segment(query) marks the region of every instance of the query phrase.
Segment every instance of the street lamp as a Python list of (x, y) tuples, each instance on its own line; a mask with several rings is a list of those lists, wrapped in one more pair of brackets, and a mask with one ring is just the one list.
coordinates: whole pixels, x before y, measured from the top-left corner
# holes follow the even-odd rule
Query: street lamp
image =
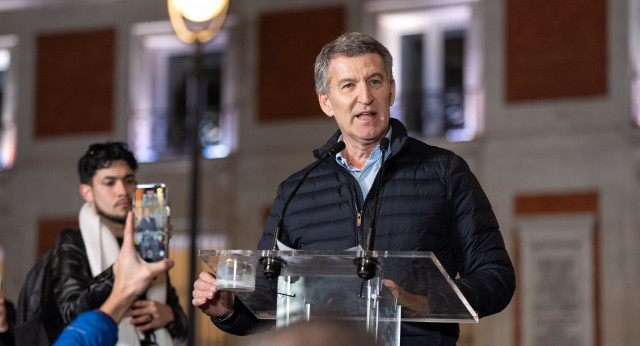
[[(229, 0), (168, 0), (168, 11), (172, 26), (178, 37), (183, 41), (194, 45), (193, 62), (193, 69), (187, 86), (188, 134), (187, 138), (191, 138), (191, 197), (190, 262), (190, 269), (189, 282), (193, 283), (196, 278), (196, 268), (197, 256), (196, 251), (198, 228), (199, 194), (199, 164), (202, 153), (202, 147), (199, 134), (199, 127), (202, 117), (201, 83), (200, 68), (202, 52), (202, 44), (212, 39), (220, 30), (226, 16)], [(195, 344), (195, 308), (192, 304), (188, 304), (189, 325), (187, 343), (191, 346)]]
[(174, 30), (180, 39), (188, 43), (196, 42), (203, 43), (212, 39), (220, 30), (226, 16), (229, 0), (168, 0), (168, 9), (172, 25)]

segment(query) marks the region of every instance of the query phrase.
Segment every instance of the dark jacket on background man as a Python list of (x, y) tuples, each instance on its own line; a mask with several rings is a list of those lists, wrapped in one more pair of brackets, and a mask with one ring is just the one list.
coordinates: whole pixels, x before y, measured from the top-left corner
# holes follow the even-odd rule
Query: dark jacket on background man
[[(433, 251), (451, 278), (461, 277), (454, 282), (480, 317), (499, 312), (507, 306), (515, 292), (515, 273), (490, 204), (479, 183), (464, 160), (450, 151), (429, 145), (407, 136), (406, 128), (397, 119), (392, 119), (391, 154), (385, 162), (383, 179), (381, 184), (379, 212), (376, 225), (375, 250), (400, 251)], [(376, 181), (364, 201), (360, 187), (355, 178), (332, 157), (319, 165), (307, 178), (288, 207), (279, 239), (288, 247), (304, 250), (344, 250), (360, 245), (364, 248), (373, 210)], [(459, 333), (458, 324), (402, 323), (401, 344), (441, 344), (444, 337), (455, 342)], [(270, 249), (274, 232), (285, 202), (306, 171), (308, 167), (290, 176), (280, 185), (257, 249)], [(219, 328), (231, 333), (244, 334), (257, 321), (245, 312), (247, 308), (237, 303), (238, 309), (225, 321), (212, 319)], [(323, 147), (314, 151), (315, 158), (321, 158), (336, 144), (340, 135), (339, 130)]]
[[(52, 285), (64, 324), (68, 326), (77, 316), (86, 311), (97, 309), (104, 303), (111, 292), (113, 286), (114, 276), (112, 266), (94, 278), (91, 273), (83, 239), (80, 231), (74, 230), (64, 230), (61, 234), (53, 253), (52, 274)], [(167, 305), (171, 307), (174, 317), (174, 321), (168, 324), (166, 328), (173, 339), (186, 339), (188, 324), (187, 318), (181, 307), (175, 290), (172, 286), (169, 279), (167, 279)]]

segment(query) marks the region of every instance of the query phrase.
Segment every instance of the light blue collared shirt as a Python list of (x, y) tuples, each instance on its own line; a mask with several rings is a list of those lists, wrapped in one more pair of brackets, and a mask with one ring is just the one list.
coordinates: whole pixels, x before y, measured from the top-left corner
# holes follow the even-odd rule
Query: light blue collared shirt
[[(364, 169), (359, 169), (348, 164), (345, 158), (340, 153), (336, 154), (336, 162), (347, 170), (355, 177), (359, 184), (363, 195), (363, 199), (365, 199), (369, 192), (376, 177), (377, 173), (381, 166), (381, 160), (382, 152), (379, 145), (378, 145), (371, 154), (369, 158), (366, 159)], [(391, 146), (390, 144), (385, 157), (385, 161), (391, 154)], [(390, 128), (385, 137), (391, 139), (392, 128)], [(343, 140), (342, 134), (338, 140), (338, 141)]]

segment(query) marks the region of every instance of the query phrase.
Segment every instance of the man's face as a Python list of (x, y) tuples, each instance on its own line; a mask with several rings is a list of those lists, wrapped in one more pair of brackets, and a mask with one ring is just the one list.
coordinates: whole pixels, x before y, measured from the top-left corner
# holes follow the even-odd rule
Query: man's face
[(329, 68), (329, 95), (318, 94), (320, 105), (327, 116), (335, 118), (347, 144), (355, 145), (357, 143), (364, 145), (376, 143), (385, 135), (388, 130), (390, 110), (395, 98), (395, 82), (386, 74), (382, 58), (377, 54), (372, 53), (354, 57), (337, 56), (332, 59)]
[(135, 172), (127, 165), (125, 161), (113, 161), (110, 167), (97, 170), (92, 180), (92, 186), (84, 184), (80, 185), (81, 193), (86, 201), (90, 203), (94, 211), (101, 216), (111, 221), (124, 224), (127, 212), (132, 209), (132, 196), (136, 185)]

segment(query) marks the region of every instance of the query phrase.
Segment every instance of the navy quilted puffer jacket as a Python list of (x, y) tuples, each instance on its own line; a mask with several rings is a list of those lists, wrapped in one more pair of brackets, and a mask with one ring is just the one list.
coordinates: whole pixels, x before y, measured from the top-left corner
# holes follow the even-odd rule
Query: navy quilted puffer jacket
[[(480, 185), (464, 160), (450, 151), (429, 145), (407, 136), (406, 128), (397, 120), (391, 118), (392, 134), (391, 145), (392, 153), (386, 161), (380, 196), (380, 204), (374, 250), (395, 251), (433, 251), (452, 279), (459, 275), (455, 283), (481, 317), (496, 313), (504, 309), (510, 301), (515, 290), (515, 273), (490, 204)], [(342, 250), (360, 245), (364, 248), (373, 210), (376, 182), (364, 201), (357, 180), (330, 157), (309, 174), (287, 209), (280, 239), (285, 244), (293, 248), (308, 250)], [(278, 195), (274, 201), (258, 249), (271, 249), (273, 234), (285, 201), (306, 171), (308, 167), (287, 178), (279, 187)], [(405, 324), (401, 331), (403, 345), (422, 343), (441, 334), (457, 337), (458, 329), (456, 324)], [(324, 146), (313, 153), (318, 158), (324, 156), (340, 136), (339, 130)]]

